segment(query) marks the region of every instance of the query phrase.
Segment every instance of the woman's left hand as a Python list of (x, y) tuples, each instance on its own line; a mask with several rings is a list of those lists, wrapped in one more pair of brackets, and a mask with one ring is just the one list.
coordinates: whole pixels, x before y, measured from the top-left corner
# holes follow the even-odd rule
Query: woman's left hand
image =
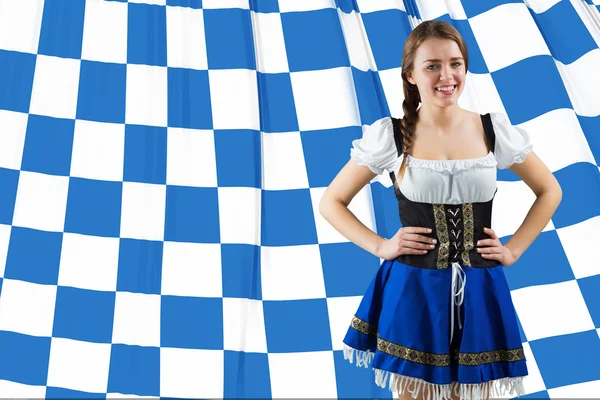
[(483, 230), (491, 239), (484, 239), (477, 242), (477, 252), (485, 259), (491, 259), (499, 261), (503, 266), (507, 267), (515, 263), (518, 259), (509, 247), (502, 244), (494, 231), (490, 228), (484, 227)]

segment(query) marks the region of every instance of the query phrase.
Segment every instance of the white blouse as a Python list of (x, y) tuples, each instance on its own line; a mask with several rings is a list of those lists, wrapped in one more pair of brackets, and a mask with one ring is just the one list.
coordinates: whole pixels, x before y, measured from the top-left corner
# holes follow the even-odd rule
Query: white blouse
[[(516, 163), (522, 163), (532, 148), (532, 143), (526, 131), (519, 127), (513, 126), (505, 115), (498, 113), (490, 113), (495, 135), (495, 150), (480, 158), (456, 160), (425, 160), (406, 155), (406, 170), (399, 186), (403, 195), (413, 202), (444, 204), (459, 204), (467, 202), (485, 202), (493, 199), (496, 189), (496, 177), (497, 169), (505, 169)], [(368, 167), (375, 173), (379, 175), (385, 171), (398, 173), (405, 154), (398, 156), (394, 138), (392, 121), (390, 117), (384, 117), (368, 125), (362, 125), (363, 137), (353, 141), (350, 156), (357, 164)]]

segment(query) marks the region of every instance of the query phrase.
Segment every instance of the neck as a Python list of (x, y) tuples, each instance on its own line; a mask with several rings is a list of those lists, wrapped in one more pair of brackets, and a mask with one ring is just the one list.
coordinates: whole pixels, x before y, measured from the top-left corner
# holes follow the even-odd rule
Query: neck
[(464, 117), (461, 109), (456, 102), (453, 106), (441, 107), (425, 103), (421, 105), (419, 112), (419, 121), (426, 124), (426, 125), (435, 130), (445, 131), (449, 127), (457, 125)]

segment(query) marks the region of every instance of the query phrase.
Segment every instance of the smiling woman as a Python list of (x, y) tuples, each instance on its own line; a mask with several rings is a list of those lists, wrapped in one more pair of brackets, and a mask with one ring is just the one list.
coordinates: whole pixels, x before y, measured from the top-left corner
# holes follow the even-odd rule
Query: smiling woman
[[(547, 224), (561, 200), (561, 191), (554, 176), (533, 152), (529, 134), (511, 124), (506, 116), (498, 113), (478, 114), (461, 109), (456, 102), (464, 89), (468, 60), (466, 45), (454, 27), (440, 20), (420, 23), (409, 36), (404, 47), (402, 73), (404, 92), (403, 119), (384, 117), (363, 128), (363, 137), (354, 141), (350, 160), (326, 190), (320, 204), (321, 215), (336, 229), (354, 243), (384, 260), (361, 301), (344, 339), (344, 357), (357, 365), (374, 368), (376, 384), (397, 391), (400, 399), (481, 400), (502, 394), (520, 395), (525, 392), (522, 381), (528, 372), (511, 296), (503, 269), (513, 264), (531, 244)], [(353, 197), (376, 175), (389, 172), (399, 206), (402, 228), (389, 240), (380, 237), (362, 224), (347, 208)], [(491, 227), (492, 203), (496, 193), (496, 168), (509, 168), (523, 179), (538, 196), (524, 223), (504, 246)]]

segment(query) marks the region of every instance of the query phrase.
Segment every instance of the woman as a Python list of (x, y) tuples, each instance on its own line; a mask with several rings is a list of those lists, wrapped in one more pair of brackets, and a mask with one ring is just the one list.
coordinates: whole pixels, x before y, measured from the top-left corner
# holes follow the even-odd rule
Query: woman
[[(528, 133), (510, 123), (507, 117), (499, 113), (477, 114), (461, 109), (456, 102), (464, 88), (468, 61), (466, 45), (458, 32), (449, 24), (438, 20), (420, 23), (409, 36), (404, 46), (402, 74), (404, 88), (403, 119), (383, 118), (363, 127), (363, 137), (354, 141), (350, 160), (328, 187), (319, 205), (321, 215), (347, 239), (384, 260), (366, 292), (344, 339), (344, 358), (374, 369), (377, 384), (398, 392), (400, 399), (486, 399), (495, 394), (523, 394), (522, 378), (528, 374), (514, 309), (503, 269), (516, 262), (548, 223), (562, 197), (561, 188), (553, 175), (534, 153)], [(384, 239), (363, 225), (347, 208), (353, 197), (376, 176), (389, 171), (399, 205), (402, 228), (390, 239)], [(491, 226), (492, 202), (496, 192), (496, 168), (509, 168), (529, 186), (537, 197), (523, 223), (506, 244), (502, 245)]]

